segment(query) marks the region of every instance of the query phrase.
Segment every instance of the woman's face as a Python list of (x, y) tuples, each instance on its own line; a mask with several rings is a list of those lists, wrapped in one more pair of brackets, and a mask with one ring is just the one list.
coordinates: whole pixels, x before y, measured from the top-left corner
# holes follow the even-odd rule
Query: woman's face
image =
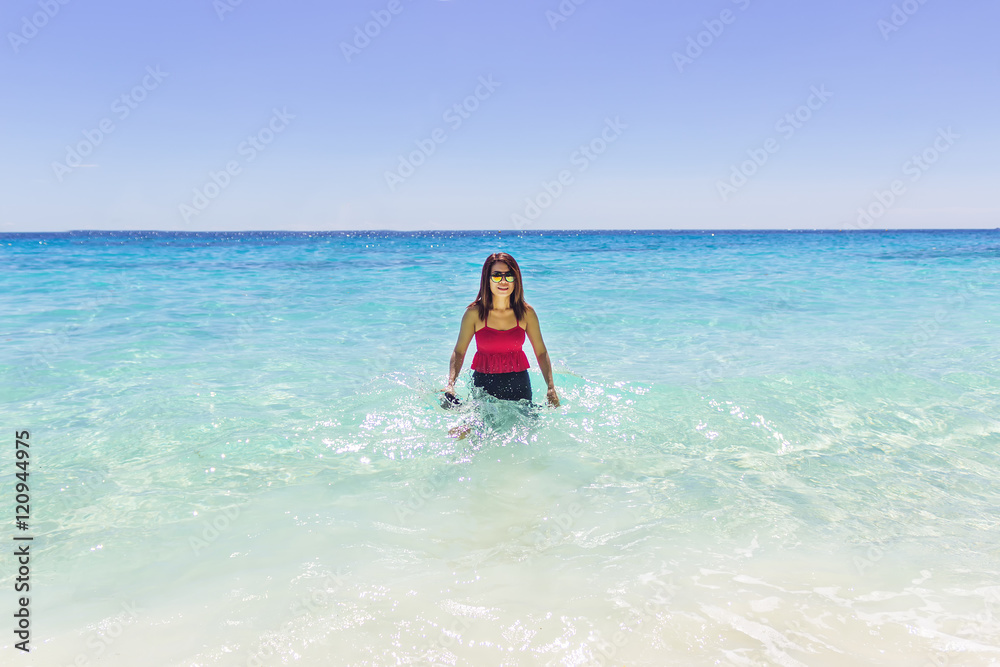
[[(488, 282), (493, 295), (494, 299), (500, 298), (501, 299), (510, 298), (513, 292), (515, 286), (515, 282), (508, 282), (505, 277), (498, 282), (494, 282), (491, 278)], [(506, 262), (499, 261), (494, 263), (490, 271), (491, 275), (498, 273), (509, 273), (513, 276), (513, 271)]]

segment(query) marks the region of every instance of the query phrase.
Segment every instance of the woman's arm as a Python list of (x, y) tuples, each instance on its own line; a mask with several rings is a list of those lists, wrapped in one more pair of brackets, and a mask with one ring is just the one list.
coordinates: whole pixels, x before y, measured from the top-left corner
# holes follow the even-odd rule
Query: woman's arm
[(555, 389), (550, 359), (543, 341), (537, 315), (533, 308), (529, 307), (525, 315), (526, 327), (526, 333), (531, 343), (540, 369), (547, 385), (547, 399), (555, 406), (559, 405), (558, 396)]
[(467, 349), (475, 333), (475, 325), (478, 315), (475, 308), (471, 308), (466, 310), (461, 323), (459, 336), (450, 358), (448, 379), (446, 387), (442, 390), (449, 393), (453, 391), (455, 382), (462, 369)]
[(536, 358), (545, 381), (549, 390), (554, 390), (554, 382), (550, 360), (547, 352), (543, 352), (540, 354), (536, 354)]
[(451, 355), (449, 365), (449, 372), (447, 384), (444, 390), (447, 392), (453, 392), (455, 383), (459, 375), (464, 364), (465, 353), (460, 351), (456, 348)]

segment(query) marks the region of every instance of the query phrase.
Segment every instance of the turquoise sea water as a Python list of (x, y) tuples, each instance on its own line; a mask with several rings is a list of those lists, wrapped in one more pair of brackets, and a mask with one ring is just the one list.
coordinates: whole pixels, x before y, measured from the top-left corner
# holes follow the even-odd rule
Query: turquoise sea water
[[(2, 235), (0, 393), (7, 439), (0, 458), (6, 542), (13, 545), (14, 430), (31, 431), (32, 654), (19, 656), (9, 629), (0, 639), (1, 653), (29, 665), (997, 665), (1000, 660), (1000, 231), (913, 232), (300, 233), (89, 233)], [(561, 405), (531, 420), (502, 402), (445, 411), (438, 405), (463, 308), (475, 298), (482, 261), (498, 249), (515, 255), (550, 354)], [(7, 548), (0, 560), (0, 613), (13, 614), (15, 561)], [(544, 382), (527, 343), (535, 402), (545, 402)], [(468, 397), (473, 342), (457, 390)], [(462, 422), (474, 428), (464, 441), (448, 436)]]

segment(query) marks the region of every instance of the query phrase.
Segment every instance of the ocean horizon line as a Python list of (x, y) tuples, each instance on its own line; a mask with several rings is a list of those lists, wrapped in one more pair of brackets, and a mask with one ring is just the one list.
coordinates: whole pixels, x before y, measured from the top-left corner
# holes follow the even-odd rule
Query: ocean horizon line
[(76, 236), (224, 236), (228, 235), (295, 236), (344, 236), (368, 234), (406, 236), (434, 235), (485, 236), (511, 234), (515, 236), (550, 235), (597, 235), (620, 234), (653, 235), (688, 234), (776, 234), (799, 233), (834, 234), (855, 233), (876, 234), (908, 232), (919, 233), (943, 233), (1000, 232), (998, 228), (900, 228), (866, 229), (801, 228), (771, 229), (601, 229), (478, 230), (470, 229), (442, 230), (438, 229), (418, 230), (367, 229), (339, 230), (169, 230), (127, 229), (117, 230), (89, 229), (54, 231), (28, 231), (0, 232), (0, 238), (21, 238), (33, 236), (57, 237)]

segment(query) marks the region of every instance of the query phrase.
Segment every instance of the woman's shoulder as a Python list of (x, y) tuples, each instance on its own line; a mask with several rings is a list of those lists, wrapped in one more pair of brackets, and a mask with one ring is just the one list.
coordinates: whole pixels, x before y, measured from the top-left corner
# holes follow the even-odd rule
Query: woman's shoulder
[(524, 315), (522, 322), (526, 324), (533, 323), (537, 323), (538, 319), (537, 314), (534, 308), (530, 304), (524, 303), (525, 308)]
[(468, 306), (463, 314), (463, 323), (471, 321), (472, 322), (478, 322), (480, 318), (479, 319), (478, 307), (475, 305)]

